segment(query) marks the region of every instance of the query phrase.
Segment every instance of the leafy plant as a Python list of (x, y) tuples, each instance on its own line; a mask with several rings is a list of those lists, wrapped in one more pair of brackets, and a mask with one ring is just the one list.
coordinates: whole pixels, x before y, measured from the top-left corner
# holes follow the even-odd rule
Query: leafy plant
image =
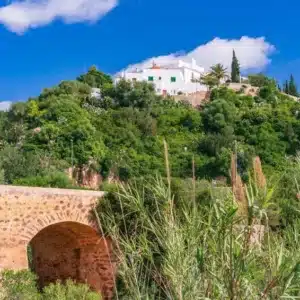
[(100, 300), (102, 299), (100, 294), (95, 292), (90, 291), (88, 285), (75, 283), (71, 280), (67, 280), (65, 284), (59, 282), (55, 283), (51, 283), (48, 287), (47, 285), (40, 293), (36, 283), (37, 277), (32, 273), (26, 270), (18, 271), (12, 271), (9, 270), (1, 272), (0, 300), (72, 300), (70, 299), (78, 300)]

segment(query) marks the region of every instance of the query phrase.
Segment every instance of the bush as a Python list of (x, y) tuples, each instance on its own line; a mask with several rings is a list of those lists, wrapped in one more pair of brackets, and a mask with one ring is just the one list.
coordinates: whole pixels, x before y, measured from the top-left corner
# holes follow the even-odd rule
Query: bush
[(71, 181), (64, 172), (52, 172), (48, 174), (29, 177), (17, 179), (13, 182), (15, 185), (44, 187), (61, 188), (71, 188), (72, 186)]
[(90, 291), (89, 287), (84, 284), (76, 284), (71, 280), (67, 280), (65, 284), (61, 284), (60, 282), (50, 284), (49, 286), (45, 287), (41, 293), (39, 291), (37, 287), (36, 280), (37, 279), (36, 275), (26, 270), (18, 271), (14, 271), (8, 270), (1, 273), (1, 277), (0, 300), (84, 300), (101, 300), (102, 298), (98, 293)]
[(8, 270), (1, 273), (1, 285), (0, 294), (1, 300), (36, 300), (41, 299), (40, 295), (37, 288), (36, 281), (36, 276), (30, 272), (25, 270), (17, 272)]
[(256, 87), (271, 86), (277, 87), (277, 85), (274, 79), (269, 78), (261, 73), (259, 74), (248, 75), (248, 80), (251, 85)]
[(72, 281), (71, 280), (67, 280), (65, 285), (64, 285), (59, 282), (55, 284), (50, 284), (49, 286), (45, 287), (43, 291), (43, 295), (42, 299), (45, 300), (97, 300), (101, 300), (101, 296), (97, 293), (93, 292), (91, 292), (88, 286), (84, 284), (76, 284)]

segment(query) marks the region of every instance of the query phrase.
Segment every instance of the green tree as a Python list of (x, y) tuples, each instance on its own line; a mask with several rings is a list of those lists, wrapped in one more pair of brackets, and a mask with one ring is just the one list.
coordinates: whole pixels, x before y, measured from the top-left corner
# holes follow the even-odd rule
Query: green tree
[(281, 93), (282, 89), (279, 83), (277, 85), (278, 92), (279, 90)]
[(41, 171), (40, 161), (40, 157), (36, 154), (32, 152), (27, 152), (19, 149), (11, 145), (6, 145), (0, 152), (1, 169), (2, 177), (4, 174), (4, 181), (11, 184), (15, 179), (24, 177), (29, 176), (33, 176), (37, 174)]
[(296, 96), (297, 98), (298, 94), (297, 87), (295, 82), (294, 79), (293, 75), (291, 75), (290, 78), (288, 85), (289, 93), (287, 93), (293, 96)]
[(219, 86), (221, 80), (226, 78), (228, 76), (227, 73), (227, 68), (225, 68), (222, 64), (218, 63), (218, 64), (211, 66), (210, 71), (210, 75), (216, 78)]
[(283, 92), (287, 94), (289, 94), (289, 85), (287, 80), (286, 80), (283, 85)]
[(277, 87), (276, 81), (273, 79), (268, 77), (261, 73), (257, 74), (252, 74), (248, 75), (248, 78), (249, 82), (252, 86), (259, 87), (267, 86), (271, 85)]
[(204, 128), (207, 132), (211, 132), (220, 133), (225, 127), (233, 125), (237, 117), (237, 112), (235, 106), (231, 103), (223, 99), (217, 99), (212, 102), (205, 106), (205, 107), (201, 114), (203, 119)]
[(240, 67), (239, 62), (237, 58), (234, 49), (233, 52), (231, 68), (231, 81), (235, 83), (239, 83), (240, 81)]
[(95, 66), (92, 66), (86, 74), (81, 75), (76, 79), (79, 81), (89, 85), (90, 87), (95, 88), (100, 88), (102, 91), (103, 89), (105, 90), (111, 87), (113, 82), (111, 76), (108, 75), (98, 70), (97, 69)]
[(141, 109), (147, 109), (153, 106), (158, 98), (155, 92), (154, 86), (146, 82), (135, 82), (133, 85), (130, 81), (122, 80), (117, 83), (117, 84), (111, 91), (111, 98), (113, 98), (115, 103), (117, 107), (133, 107)]
[(218, 85), (219, 83), (218, 79), (211, 74), (209, 72), (208, 74), (202, 75), (199, 80), (200, 83), (207, 86), (209, 89), (210, 90), (214, 87)]

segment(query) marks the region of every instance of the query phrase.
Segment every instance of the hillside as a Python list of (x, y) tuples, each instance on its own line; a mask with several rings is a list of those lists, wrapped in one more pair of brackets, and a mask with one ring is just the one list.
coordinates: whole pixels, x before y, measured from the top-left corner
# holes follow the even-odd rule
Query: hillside
[[(94, 188), (103, 181), (115, 179), (126, 180), (136, 177), (143, 177), (159, 173), (164, 175), (163, 140), (166, 139), (169, 147), (172, 177), (191, 178), (192, 157), (195, 162), (195, 171), (197, 178), (214, 178), (228, 175), (230, 155), (233, 149), (237, 148), (239, 170), (242, 175), (246, 173), (253, 156), (259, 155), (267, 171), (280, 171), (291, 163), (299, 148), (300, 138), (300, 121), (299, 116), (300, 104), (278, 91), (276, 86), (266, 80), (268, 84), (257, 89), (257, 95), (245, 95), (240, 91), (235, 91), (226, 87), (213, 88), (210, 93), (210, 98), (199, 111), (185, 102), (176, 102), (171, 98), (163, 98), (156, 95), (152, 86), (143, 82), (132, 85), (124, 80), (114, 86), (110, 77), (93, 68), (73, 81), (65, 81), (54, 87), (46, 89), (37, 98), (30, 98), (27, 102), (14, 104), (9, 112), (2, 112), (0, 123), (1, 145), (1, 181), (7, 183), (54, 186), (62, 187), (71, 184), (65, 175), (67, 169), (72, 175), (72, 167), (77, 170), (74, 175), (80, 184), (89, 173), (94, 176)], [(91, 97), (91, 87), (101, 88), (101, 99)]]

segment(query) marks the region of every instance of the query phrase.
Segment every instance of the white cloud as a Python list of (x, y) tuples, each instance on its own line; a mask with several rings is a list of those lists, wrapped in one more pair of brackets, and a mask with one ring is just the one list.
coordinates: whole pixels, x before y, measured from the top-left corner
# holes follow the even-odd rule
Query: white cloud
[(2, 101), (4, 102), (0, 102), (0, 111), (5, 111), (9, 110), (10, 106), (11, 108), (12, 102), (8, 101)]
[(30, 28), (34, 28), (48, 24), (57, 19), (61, 19), (67, 23), (72, 23), (88, 21), (97, 21), (110, 11), (117, 6), (118, 0), (25, 0), (21, 1), (17, 0), (12, 0), (10, 4), (0, 7), (0, 23), (4, 24), (11, 31), (18, 33), (22, 33)]
[(273, 45), (266, 41), (264, 37), (254, 38), (244, 36), (237, 40), (232, 39), (232, 40), (216, 38), (209, 42), (200, 46), (193, 50), (187, 53), (175, 53), (163, 56), (153, 57), (139, 63), (130, 66), (126, 69), (137, 68), (142, 68), (151, 65), (153, 61), (157, 64), (171, 63), (179, 59), (190, 62), (194, 58), (199, 66), (203, 66), (207, 71), (212, 64), (221, 63), (230, 70), (230, 67), (232, 59), (232, 52), (234, 48), (240, 64), (241, 70), (246, 71), (252, 69), (258, 71), (262, 70), (265, 66), (271, 62), (269, 56), (275, 51), (275, 47)]

